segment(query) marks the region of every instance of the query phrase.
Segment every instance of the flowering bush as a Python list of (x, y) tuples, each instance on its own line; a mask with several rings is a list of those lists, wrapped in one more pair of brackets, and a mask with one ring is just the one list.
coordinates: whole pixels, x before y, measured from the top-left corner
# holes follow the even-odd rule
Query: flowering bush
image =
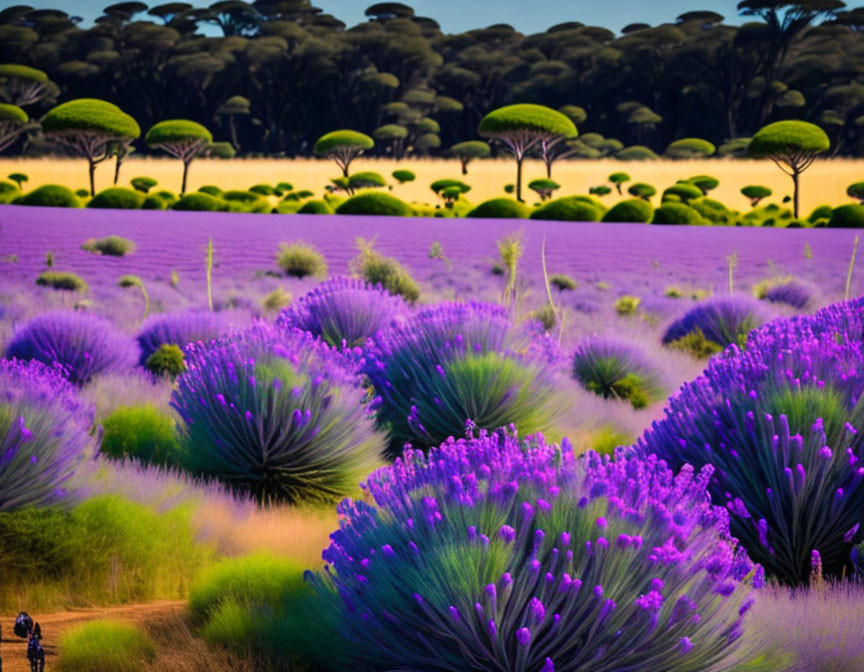
[(705, 339), (722, 347), (735, 343), (741, 345), (749, 332), (766, 321), (766, 313), (763, 307), (755, 300), (745, 297), (722, 297), (706, 300), (690, 310), (668, 327), (663, 338), (664, 344), (672, 344), (687, 337), (691, 334), (701, 332)]
[(186, 346), (186, 370), (178, 377), (171, 403), (182, 419), (180, 463), (194, 473), (217, 477), (234, 488), (251, 492), (260, 500), (280, 499), (291, 503), (303, 500), (334, 500), (348, 493), (370, 469), (377, 465), (384, 445), (362, 400), (362, 394), (339, 354), (307, 333), (274, 329), (258, 323), (246, 331), (205, 344), (195, 343)]
[(74, 384), (87, 383), (94, 375), (125, 370), (133, 367), (138, 355), (137, 349), (133, 340), (118, 330), (106, 319), (86, 313), (61, 310), (43, 313), (31, 319), (16, 331), (6, 350), (6, 357), (24, 360), (36, 360), (50, 366), (56, 364), (61, 367), (65, 376)]
[(283, 310), (277, 320), (277, 325), (284, 327), (294, 327), (320, 337), (331, 346), (341, 347), (362, 345), (366, 339), (391, 323), (406, 307), (401, 297), (392, 295), (380, 286), (374, 286), (358, 278), (336, 277), (321, 284), (291, 306)]
[(689, 466), (676, 475), (654, 456), (643, 460), (619, 452), (614, 462), (591, 452), (577, 460), (566, 440), (559, 449), (538, 436), (520, 440), (513, 433), (480, 434), (478, 439), (451, 440), (426, 455), (410, 448), (394, 465), (373, 473), (366, 486), (377, 507), (347, 500), (339, 506), (345, 520), (325, 552), (325, 572), (308, 577), (327, 608), (322, 613), (337, 613), (339, 643), (322, 652), (333, 669), (393, 670), (518, 670), (552, 672), (639, 669), (703, 672), (735, 657), (742, 619), (749, 606), (750, 583), (759, 583), (759, 573), (729, 537), (727, 512), (706, 502), (705, 486), (713, 471), (708, 466), (697, 475)]
[(592, 337), (582, 342), (577, 348), (573, 356), (573, 376), (585, 389), (605, 398), (620, 399), (628, 402), (636, 409), (642, 408), (662, 397), (663, 391), (659, 373), (643, 352), (624, 340), (607, 337)]
[(213, 340), (226, 333), (230, 328), (229, 322), (223, 314), (206, 311), (187, 311), (160, 314), (150, 317), (142, 327), (137, 337), (141, 352), (139, 363), (145, 367), (149, 358), (164, 345), (174, 345), (181, 348), (192, 342)]
[(57, 503), (67, 496), (65, 485), (92, 441), (89, 430), (93, 419), (91, 410), (78, 400), (74, 389), (58, 370), (49, 368), (38, 362), (27, 362), (14, 360), (0, 360), (0, 512)]
[(770, 302), (784, 304), (800, 310), (810, 307), (816, 300), (816, 289), (809, 284), (790, 278), (783, 278), (778, 280), (771, 280), (759, 283), (755, 286), (753, 291), (756, 298)]
[(406, 322), (381, 332), (367, 343), (362, 369), (375, 389), (378, 423), (389, 432), (391, 453), (397, 455), (407, 441), (418, 447), (428, 447), (463, 433), (466, 420), (470, 419), (482, 428), (493, 429), (513, 423), (523, 432), (546, 430), (559, 421), (567, 405), (558, 389), (557, 369), (560, 355), (553, 342), (528, 330), (514, 326), (505, 309), (494, 304), (473, 303), (446, 303), (421, 311)]
[(731, 513), (732, 532), (765, 568), (784, 582), (795, 583), (808, 581), (812, 551), (819, 552), (826, 576), (841, 576), (848, 567), (852, 545), (864, 537), (864, 471), (859, 431), (864, 421), (864, 409), (859, 401), (864, 390), (864, 347), (861, 340), (864, 303), (860, 301), (832, 306), (811, 317), (779, 320), (751, 333), (744, 352), (734, 347), (711, 362), (701, 378), (686, 384), (670, 399), (665, 418), (648, 430), (638, 444), (645, 454), (657, 453), (673, 466), (713, 464), (717, 468), (709, 488), (716, 504), (725, 504)]

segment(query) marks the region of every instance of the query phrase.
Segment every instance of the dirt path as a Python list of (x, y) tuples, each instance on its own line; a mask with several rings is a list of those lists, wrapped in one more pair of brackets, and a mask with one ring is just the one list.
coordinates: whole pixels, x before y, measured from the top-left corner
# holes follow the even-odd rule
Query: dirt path
[[(44, 615), (37, 613), (30, 614), (41, 626), (46, 657), (46, 672), (53, 670), (57, 658), (59, 637), (69, 628), (86, 621), (102, 618), (109, 618), (137, 625), (146, 625), (176, 616), (185, 608), (186, 602), (161, 602), (105, 608), (83, 609)], [(0, 657), (2, 657), (2, 672), (29, 672), (30, 668), (26, 655), (26, 640), (19, 639), (13, 635), (12, 628), (14, 621), (14, 615), (3, 615), (0, 619)]]

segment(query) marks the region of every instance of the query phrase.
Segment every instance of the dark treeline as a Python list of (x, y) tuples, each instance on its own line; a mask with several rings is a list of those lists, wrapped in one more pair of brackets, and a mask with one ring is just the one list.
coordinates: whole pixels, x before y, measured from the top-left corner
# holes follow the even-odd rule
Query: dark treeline
[[(161, 120), (180, 117), (200, 121), (245, 154), (307, 155), (318, 136), (335, 128), (352, 128), (376, 136), (376, 153), (440, 153), (456, 142), (477, 138), (477, 122), (490, 110), (512, 102), (532, 102), (571, 110), (581, 133), (596, 133), (615, 141), (582, 146), (582, 156), (598, 156), (625, 145), (645, 145), (661, 153), (674, 138), (702, 137), (717, 145), (751, 135), (768, 121), (791, 118), (816, 122), (830, 134), (834, 155), (861, 155), (864, 145), (864, 9), (849, 10), (837, 0), (790, 2), (747, 0), (738, 6), (749, 22), (741, 26), (724, 25), (724, 17), (709, 11), (687, 12), (672, 23), (655, 26), (632, 23), (618, 33), (573, 21), (557, 25), (540, 34), (524, 35), (505, 24), (445, 35), (434, 19), (416, 16), (405, 4), (383, 3), (368, 8), (369, 21), (350, 27), (303, 0), (226, 1), (200, 9), (182, 1), (152, 6), (130, 1), (108, 7), (92, 27), (82, 28), (80, 19), (58, 10), (33, 10), (23, 4), (0, 11), (0, 62), (30, 65), (46, 72), (56, 87), (30, 113), (37, 118), (55, 103), (80, 97), (101, 98), (118, 104), (146, 129)], [(39, 149), (39, 137), (27, 141), (32, 152)]]

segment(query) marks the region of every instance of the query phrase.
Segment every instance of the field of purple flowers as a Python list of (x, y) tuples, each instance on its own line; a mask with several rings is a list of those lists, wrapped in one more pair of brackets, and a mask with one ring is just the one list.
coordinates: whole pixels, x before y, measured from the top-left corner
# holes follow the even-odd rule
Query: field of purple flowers
[[(57, 209), (0, 205), (0, 559), (0, 610), (189, 599), (189, 626), (208, 646), (269, 670), (495, 670), (503, 672), (829, 672), (864, 670), (864, 460), (864, 303), (854, 230), (649, 226), (635, 224)], [(118, 669), (156, 670), (150, 635), (106, 623), (100, 638), (138, 637)], [(22, 587), (22, 566), (38, 577)]]

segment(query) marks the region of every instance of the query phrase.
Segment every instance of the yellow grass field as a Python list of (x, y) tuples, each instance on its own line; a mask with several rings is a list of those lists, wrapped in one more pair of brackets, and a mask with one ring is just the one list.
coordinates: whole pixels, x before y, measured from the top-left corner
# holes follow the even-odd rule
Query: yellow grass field
[[(747, 184), (761, 184), (772, 188), (775, 202), (791, 192), (791, 180), (770, 161), (728, 160), (619, 162), (615, 160), (565, 160), (553, 165), (553, 178), (562, 185), (559, 195), (584, 194), (592, 186), (604, 183), (611, 172), (625, 171), (636, 181), (647, 182), (661, 189), (680, 179), (707, 173), (720, 179), (720, 187), (710, 194), (734, 209), (746, 210), (748, 202), (738, 191)], [(360, 157), (351, 164), (351, 171), (374, 170), (394, 184), (393, 193), (404, 200), (425, 203), (435, 202), (435, 197), (429, 189), (430, 182), (446, 177), (462, 179), (473, 187), (467, 198), (474, 203), (505, 194), (502, 186), (515, 182), (515, 162), (506, 159), (475, 161), (469, 165), (469, 175), (462, 177), (458, 160), (424, 159), (400, 161)], [(331, 179), (341, 174), (333, 161), (317, 159), (198, 159), (190, 166), (189, 191), (210, 183), (223, 188), (246, 188), (258, 183), (290, 182), (298, 189), (308, 189), (320, 194)], [(850, 200), (845, 191), (848, 184), (864, 180), (864, 160), (837, 159), (815, 162), (802, 177), (801, 215), (806, 216), (816, 206), (824, 204), (835, 206)], [(87, 164), (81, 159), (7, 159), (0, 159), (0, 179), (13, 172), (25, 172), (31, 180), (24, 187), (31, 188), (48, 183), (60, 183), (76, 189), (87, 185)], [(182, 170), (180, 161), (164, 158), (131, 158), (123, 165), (119, 183), (127, 186), (130, 178), (146, 175), (158, 180), (160, 188), (179, 192)], [(113, 162), (98, 165), (96, 181), (97, 191), (110, 186), (113, 179)], [(411, 169), (418, 176), (414, 183), (397, 185), (389, 174), (397, 167)], [(527, 160), (524, 169), (525, 185), (532, 179), (545, 176), (542, 162)], [(617, 201), (617, 193), (605, 197), (608, 202)], [(526, 190), (525, 199), (530, 202), (534, 194)]]

